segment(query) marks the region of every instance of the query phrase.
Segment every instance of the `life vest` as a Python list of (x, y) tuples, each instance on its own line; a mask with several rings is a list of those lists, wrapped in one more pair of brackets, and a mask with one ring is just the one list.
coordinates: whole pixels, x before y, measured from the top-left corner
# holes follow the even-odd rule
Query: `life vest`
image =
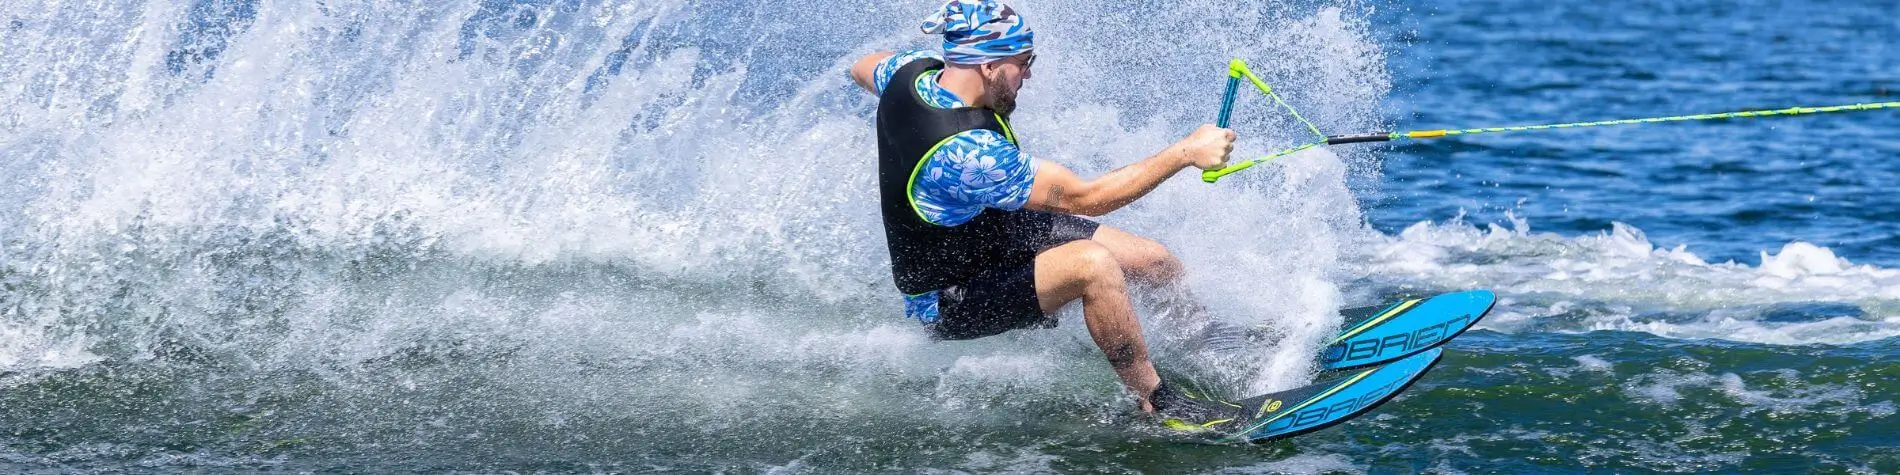
[(930, 106), (916, 93), (915, 83), (921, 75), (945, 67), (941, 60), (919, 59), (900, 67), (881, 94), (877, 114), (879, 158), (879, 190), (882, 215), (896, 287), (909, 296), (964, 284), (978, 272), (998, 264), (1033, 257), (1035, 249), (1012, 249), (1007, 235), (1027, 220), (1048, 219), (1043, 213), (986, 209), (970, 221), (954, 226), (942, 226), (927, 221), (914, 205), (911, 188), (925, 161), (956, 134), (977, 129), (990, 129), (1017, 143), (1004, 117), (987, 108), (968, 107), (947, 109)]

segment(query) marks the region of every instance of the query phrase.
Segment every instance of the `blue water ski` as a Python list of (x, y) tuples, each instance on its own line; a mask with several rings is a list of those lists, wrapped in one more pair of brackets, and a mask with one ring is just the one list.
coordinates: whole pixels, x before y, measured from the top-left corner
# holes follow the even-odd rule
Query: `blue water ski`
[(1191, 423), (1177, 419), (1164, 419), (1163, 424), (1175, 430), (1213, 434), (1216, 443), (1261, 442), (1290, 437), (1317, 430), (1357, 417), (1400, 393), (1432, 367), (1444, 353), (1439, 346), (1469, 329), (1495, 306), (1495, 295), (1487, 290), (1474, 290), (1401, 301), (1392, 305), (1341, 310), (1345, 320), (1339, 335), (1328, 341), (1320, 354), (1321, 368), (1337, 376), (1306, 386), (1228, 403), (1203, 395), (1189, 397), (1203, 398), (1231, 411)]
[(1296, 436), (1331, 426), (1359, 416), (1395, 397), (1424, 375), (1441, 357), (1443, 349), (1432, 348), (1384, 365), (1361, 369), (1304, 387), (1257, 396), (1233, 403), (1222, 403), (1234, 411), (1229, 415), (1196, 429), (1206, 431), (1214, 443), (1264, 442)]
[(1411, 299), (1383, 307), (1371, 307), (1343, 310), (1346, 321), (1339, 335), (1327, 342), (1320, 355), (1321, 367), (1326, 370), (1346, 370), (1371, 366), (1404, 358), (1438, 346), (1467, 330), (1486, 315), (1495, 306), (1495, 295), (1486, 289), (1443, 294), (1423, 299)]

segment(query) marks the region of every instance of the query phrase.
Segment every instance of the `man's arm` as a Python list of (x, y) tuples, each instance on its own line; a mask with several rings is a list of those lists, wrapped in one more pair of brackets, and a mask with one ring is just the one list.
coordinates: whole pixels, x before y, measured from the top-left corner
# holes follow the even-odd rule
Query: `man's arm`
[(1027, 207), (1043, 211), (1092, 216), (1099, 216), (1120, 208), (1147, 194), (1168, 178), (1189, 166), (1212, 170), (1225, 165), (1236, 134), (1227, 129), (1204, 125), (1189, 137), (1146, 159), (1111, 171), (1093, 180), (1083, 180), (1071, 170), (1059, 164), (1047, 161), (1039, 163), (1031, 188), (1031, 196)]
[(878, 51), (865, 56), (856, 62), (850, 71), (850, 76), (859, 86), (872, 93), (877, 93), (875, 82), (875, 70), (879, 63), (893, 56), (894, 52), (884, 51)]

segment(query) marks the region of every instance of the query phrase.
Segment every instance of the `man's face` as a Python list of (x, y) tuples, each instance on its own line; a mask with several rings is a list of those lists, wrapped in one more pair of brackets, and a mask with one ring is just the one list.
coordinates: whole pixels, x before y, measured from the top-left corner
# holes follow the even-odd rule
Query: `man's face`
[(988, 73), (984, 74), (985, 88), (989, 95), (989, 107), (999, 114), (1005, 116), (1010, 115), (1015, 109), (1017, 95), (1025, 80), (1032, 76), (1031, 68), (1035, 59), (1035, 54), (1031, 52), (989, 63)]

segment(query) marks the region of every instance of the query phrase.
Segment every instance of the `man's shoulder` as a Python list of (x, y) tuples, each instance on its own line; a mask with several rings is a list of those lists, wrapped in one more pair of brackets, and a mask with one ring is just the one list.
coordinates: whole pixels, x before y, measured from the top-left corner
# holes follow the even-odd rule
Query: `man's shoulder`
[(1013, 174), (1034, 168), (1034, 159), (1019, 149), (1017, 145), (1002, 133), (994, 130), (980, 128), (960, 132), (946, 139), (927, 160), (926, 168), (940, 168), (959, 171), (972, 169), (999, 170)]
[(933, 223), (954, 225), (972, 218), (984, 208), (996, 208), (1008, 211), (1021, 208), (1027, 201), (1038, 165), (1033, 157), (1021, 152), (1002, 132), (988, 129), (973, 129), (953, 135), (927, 159), (913, 183), (919, 201), (927, 202), (936, 213), (926, 213)]
[(874, 80), (877, 92), (881, 94), (898, 71), (905, 66), (913, 62), (924, 59), (942, 60), (942, 53), (934, 50), (909, 50), (895, 54), (879, 63), (874, 70)]

